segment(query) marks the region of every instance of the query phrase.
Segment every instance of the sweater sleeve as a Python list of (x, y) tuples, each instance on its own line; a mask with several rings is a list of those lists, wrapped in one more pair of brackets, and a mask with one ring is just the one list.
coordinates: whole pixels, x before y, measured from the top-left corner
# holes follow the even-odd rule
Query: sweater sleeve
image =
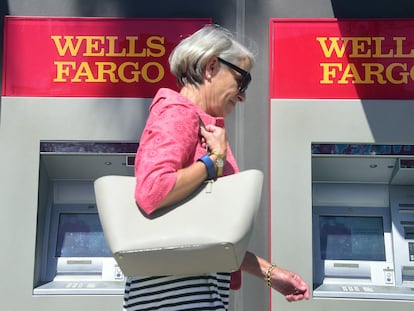
[(152, 108), (141, 138), (139, 147), (136, 155), (135, 166), (136, 185), (135, 196), (138, 205), (145, 213), (149, 214), (153, 212), (159, 204), (167, 195), (171, 190), (176, 182), (177, 174), (177, 170), (188, 166), (192, 164), (196, 147), (200, 142), (198, 134), (199, 129), (197, 112), (184, 105), (170, 104), (157, 105)]

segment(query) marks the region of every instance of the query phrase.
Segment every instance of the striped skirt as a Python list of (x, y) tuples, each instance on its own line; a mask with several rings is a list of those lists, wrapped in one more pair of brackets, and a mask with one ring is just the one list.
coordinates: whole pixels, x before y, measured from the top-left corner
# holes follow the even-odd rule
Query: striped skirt
[(167, 311), (192, 310), (190, 311), (203, 310), (218, 310), (223, 311), (228, 310), (230, 277), (230, 273), (216, 273), (197, 276), (185, 276), (147, 277), (133, 277), (127, 279), (124, 297), (124, 310), (131, 311), (163, 310)]

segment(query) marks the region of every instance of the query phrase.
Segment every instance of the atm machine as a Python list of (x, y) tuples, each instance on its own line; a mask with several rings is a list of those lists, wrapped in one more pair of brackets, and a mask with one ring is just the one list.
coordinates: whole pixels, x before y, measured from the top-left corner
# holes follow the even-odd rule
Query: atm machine
[(134, 172), (133, 165), (138, 143), (129, 142), (51, 141), (40, 141), (38, 223), (37, 230), (34, 295), (83, 295), (104, 294), (111, 295), (122, 294), (124, 290), (125, 280), (123, 273), (116, 263), (106, 243), (98, 215), (93, 187), (93, 182), (96, 178), (107, 175), (120, 175), (133, 176)]
[(314, 271), (313, 275), (314, 297), (414, 300), (414, 165), (414, 146), (352, 145), (340, 144), (332, 145), (314, 144), (312, 160), (312, 197), (313, 245)]
[[(281, 296), (272, 293), (272, 310), (345, 311), (385, 310), (404, 311), (412, 310), (414, 298), (413, 258), (414, 198), (414, 175), (413, 78), (408, 72), (413, 68), (412, 59), (400, 54), (411, 52), (414, 20), (388, 19), (296, 19), (276, 18), (270, 21), (270, 203), (271, 256), (274, 262), (301, 275), (310, 286), (311, 300), (298, 304), (286, 304)], [(408, 70), (393, 70), (402, 63)]]

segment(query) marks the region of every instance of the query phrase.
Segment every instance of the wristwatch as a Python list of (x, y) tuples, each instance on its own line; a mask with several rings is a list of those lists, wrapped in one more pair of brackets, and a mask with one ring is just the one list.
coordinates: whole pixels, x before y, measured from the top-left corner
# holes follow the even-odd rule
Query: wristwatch
[(217, 158), (215, 163), (217, 168), (217, 177), (221, 177), (223, 174), (224, 160), (224, 156), (218, 152), (216, 151), (214, 151), (209, 154), (213, 154), (216, 155), (216, 159)]

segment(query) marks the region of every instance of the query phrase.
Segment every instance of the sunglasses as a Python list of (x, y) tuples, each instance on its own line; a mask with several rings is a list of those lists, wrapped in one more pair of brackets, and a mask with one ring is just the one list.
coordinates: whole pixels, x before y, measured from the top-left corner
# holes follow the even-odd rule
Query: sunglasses
[(242, 79), (238, 84), (239, 89), (239, 93), (245, 93), (246, 89), (247, 91), (248, 86), (251, 81), (251, 75), (250, 73), (235, 65), (225, 60), (218, 57), (217, 57), (219, 61), (220, 62), (224, 64), (241, 74), (243, 78)]

